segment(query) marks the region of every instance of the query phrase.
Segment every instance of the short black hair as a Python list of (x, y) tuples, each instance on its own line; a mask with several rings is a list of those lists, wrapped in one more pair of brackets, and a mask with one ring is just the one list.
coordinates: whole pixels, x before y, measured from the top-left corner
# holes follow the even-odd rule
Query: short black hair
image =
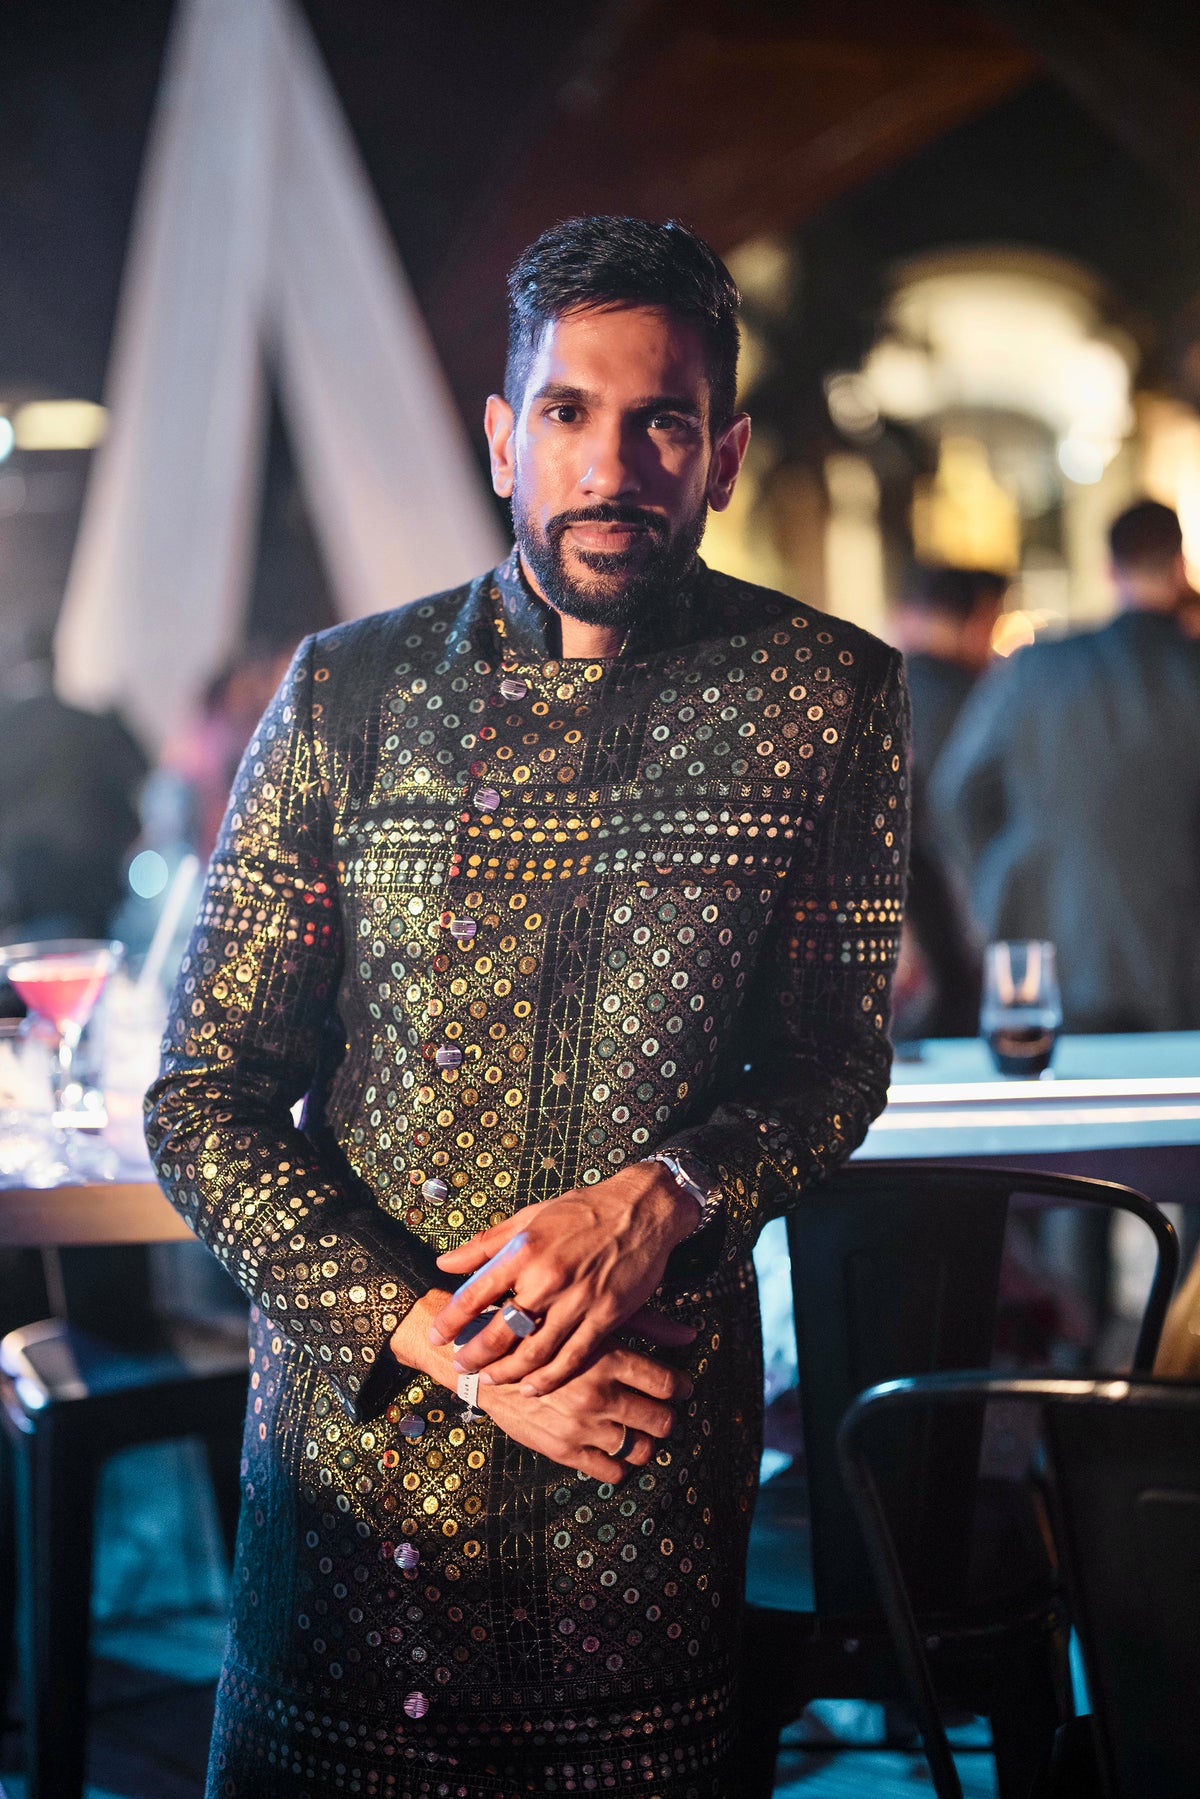
[(1144, 500), (1128, 508), (1113, 521), (1109, 531), (1109, 546), (1113, 564), (1119, 569), (1158, 569), (1167, 567), (1182, 552), (1182, 533), (1177, 513), (1166, 505), (1150, 500)]
[(509, 330), (504, 392), (515, 411), (520, 408), (531, 362), (545, 326), (573, 309), (657, 305), (699, 328), (703, 340), (709, 382), (711, 429), (721, 431), (733, 416), (736, 403), (739, 291), (728, 270), (707, 243), (675, 219), (661, 224), (617, 214), (571, 218), (548, 229), (521, 254), (508, 274)]
[(999, 571), (940, 564), (918, 563), (911, 570), (902, 601), (915, 611), (948, 615), (960, 621), (968, 620), (978, 607), (987, 602), (1000, 603), (1009, 585), (1009, 578)]

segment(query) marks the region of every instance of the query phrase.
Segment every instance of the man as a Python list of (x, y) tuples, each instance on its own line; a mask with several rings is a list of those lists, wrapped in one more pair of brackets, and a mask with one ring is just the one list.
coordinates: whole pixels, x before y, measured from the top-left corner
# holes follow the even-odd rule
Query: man
[(1183, 547), (1182, 532), (1178, 516), (1169, 506), (1147, 499), (1128, 508), (1111, 524), (1109, 537), (1110, 571), (1120, 604), (1124, 609), (1174, 615), (1190, 636), (1200, 635), (1200, 595), (1192, 588)]
[(1001, 573), (943, 565), (917, 565), (897, 605), (894, 620), (894, 638), (904, 655), (912, 713), (912, 842), (904, 944), (896, 986), (894, 1036), (898, 1041), (929, 1036), (974, 1035), (978, 1027), (981, 969), (963, 893), (946, 858), (925, 797), (932, 769), (974, 684), (991, 661), (991, 639), (1002, 609), (1008, 581)]
[(985, 679), (969, 700), (934, 774), (932, 800), (966, 862), (975, 914), (990, 938), (1048, 938), (1057, 945), (1066, 1027), (1076, 1031), (1170, 1030), (1200, 1027), (1200, 645), (1189, 636), (1182, 617), (1191, 604), (1178, 519), (1168, 508), (1145, 501), (1122, 514), (1110, 529), (1112, 569), (1120, 610), (1106, 628), (1021, 650)]
[[(253, 1383), (231, 1637), (218, 1697), (211, 1795), (500, 1795), (591, 1790), (715, 1799), (732, 1789), (737, 1628), (758, 1448), (760, 1357), (749, 1251), (761, 1222), (849, 1153), (885, 1100), (889, 982), (905, 872), (905, 711), (900, 658), (860, 630), (706, 569), (696, 557), (707, 509), (728, 504), (750, 429), (735, 407), (737, 289), (708, 247), (681, 227), (602, 217), (567, 222), (539, 238), (512, 270), (507, 385), (486, 410), (494, 485), (512, 504), (516, 550), (505, 566), (456, 591), (309, 640), (246, 754), (180, 983), (161, 1078), (149, 1097), (149, 1136), (166, 1190), (252, 1295)], [(307, 1093), (304, 1127), (293, 1130), (288, 1108)]]
[(992, 636), (1001, 614), (1008, 583), (1006, 576), (995, 571), (929, 564), (917, 566), (895, 609), (895, 639), (904, 656), (912, 713), (913, 779), (927, 779), (971, 690), (992, 659)]
[(104, 935), (124, 894), (123, 863), (139, 832), (138, 796), (148, 768), (144, 752), (116, 713), (96, 714), (67, 705), (53, 691), (53, 661), (49, 641), (37, 630), (10, 634), (0, 682), (0, 851), (0, 933), (10, 942), (36, 937)]

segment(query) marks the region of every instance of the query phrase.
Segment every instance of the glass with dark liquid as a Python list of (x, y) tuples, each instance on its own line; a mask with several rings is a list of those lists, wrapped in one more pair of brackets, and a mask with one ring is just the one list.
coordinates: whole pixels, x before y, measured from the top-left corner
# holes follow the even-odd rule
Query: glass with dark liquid
[(1063, 1020), (1054, 944), (1045, 941), (1026, 940), (993, 943), (985, 951), (984, 988), (979, 1025), (1000, 1074), (1012, 1077), (1036, 1079), (1049, 1067)]

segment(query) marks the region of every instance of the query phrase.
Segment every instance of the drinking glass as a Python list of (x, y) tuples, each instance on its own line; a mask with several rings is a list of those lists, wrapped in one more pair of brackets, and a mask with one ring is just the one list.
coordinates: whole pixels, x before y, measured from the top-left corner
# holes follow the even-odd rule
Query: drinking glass
[(1000, 1074), (1036, 1079), (1049, 1067), (1062, 1022), (1062, 1005), (1056, 969), (1055, 945), (1047, 941), (1022, 940), (994, 942), (986, 947), (980, 1027)]
[(55, 1034), (55, 1100), (61, 1108), (73, 1083), (74, 1063), (80, 1040), (108, 980), (121, 961), (125, 950), (120, 942), (88, 939), (56, 939), (0, 947), (0, 970), (31, 1013), (44, 1020)]
[[(0, 1186), (15, 1184), (39, 1186), (53, 1183), (58, 1160), (49, 1064), (49, 1045), (39, 1040), (37, 1026), (31, 1029), (29, 1020), (0, 1017)], [(48, 1182), (44, 1172), (48, 1167), (51, 1171)]]

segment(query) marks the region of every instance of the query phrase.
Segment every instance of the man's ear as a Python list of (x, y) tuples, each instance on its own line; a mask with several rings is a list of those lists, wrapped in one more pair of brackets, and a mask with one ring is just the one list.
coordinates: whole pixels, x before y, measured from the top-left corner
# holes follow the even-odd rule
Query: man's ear
[(485, 432), (488, 442), (492, 486), (496, 494), (505, 500), (512, 497), (514, 473), (513, 446), (514, 415), (511, 406), (501, 394), (491, 394), (487, 401), (485, 411)]
[(720, 512), (727, 508), (750, 441), (751, 423), (748, 414), (742, 413), (735, 416), (716, 438), (710, 464), (707, 488), (707, 499), (712, 510)]

